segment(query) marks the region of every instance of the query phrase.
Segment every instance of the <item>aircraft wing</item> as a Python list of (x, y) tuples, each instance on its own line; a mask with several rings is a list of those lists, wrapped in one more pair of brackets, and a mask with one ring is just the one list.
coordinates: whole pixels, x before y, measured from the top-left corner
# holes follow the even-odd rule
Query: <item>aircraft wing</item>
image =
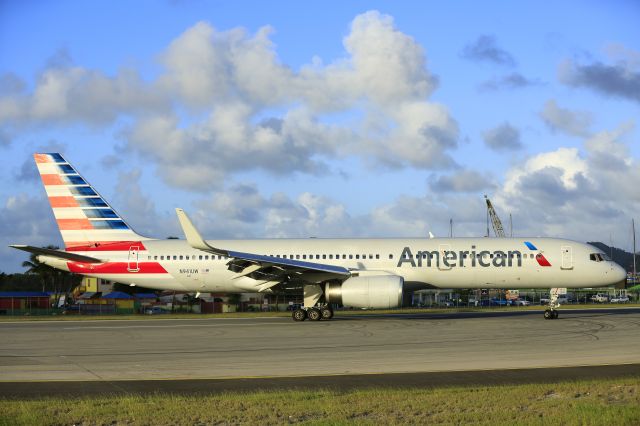
[(38, 255), (48, 256), (61, 259), (75, 262), (92, 263), (101, 263), (106, 261), (103, 259), (99, 259), (74, 253), (53, 249), (43, 248), (25, 245), (10, 245), (10, 247)]
[(294, 274), (303, 281), (305, 275), (316, 274), (328, 275), (343, 280), (351, 276), (349, 269), (338, 266), (255, 254), (222, 249), (211, 246), (205, 241), (186, 214), (183, 209), (176, 208), (176, 212), (187, 241), (194, 248), (217, 255), (221, 255), (231, 259), (228, 264), (230, 270), (238, 273), (236, 278), (247, 276), (257, 279), (276, 280), (285, 275), (289, 276)]

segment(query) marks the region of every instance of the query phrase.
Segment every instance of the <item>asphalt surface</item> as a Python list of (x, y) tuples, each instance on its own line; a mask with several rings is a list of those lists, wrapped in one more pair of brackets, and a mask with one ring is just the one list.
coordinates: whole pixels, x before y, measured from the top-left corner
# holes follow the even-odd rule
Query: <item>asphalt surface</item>
[(142, 320), (0, 322), (0, 397), (21, 397), (64, 394), (81, 395), (128, 392), (208, 392), (299, 387), (333, 387), (341, 389), (369, 386), (439, 386), (463, 384), (497, 384), (640, 375), (640, 308), (579, 311), (562, 311), (559, 320), (543, 320), (541, 312), (515, 310), (483, 313), (340, 316), (331, 321), (296, 323), (287, 318), (179, 319), (146, 318)]
[(370, 388), (433, 388), (459, 386), (493, 386), (538, 383), (554, 383), (568, 380), (635, 377), (640, 378), (640, 364), (613, 365), (528, 369), (455, 371), (451, 372), (401, 373), (353, 375), (286, 377), (272, 377), (219, 379), (92, 381), (0, 382), (0, 398), (19, 399), (39, 398), (52, 396), (87, 397), (109, 395), (140, 394), (171, 394), (202, 395), (226, 392), (248, 392), (298, 389), (302, 390), (325, 389), (341, 391)]

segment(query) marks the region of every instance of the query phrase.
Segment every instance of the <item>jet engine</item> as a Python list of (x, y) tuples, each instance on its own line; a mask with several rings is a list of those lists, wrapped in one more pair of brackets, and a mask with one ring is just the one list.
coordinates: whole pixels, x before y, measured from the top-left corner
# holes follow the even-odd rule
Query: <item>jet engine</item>
[(348, 279), (341, 283), (327, 283), (325, 287), (325, 298), (328, 303), (335, 303), (350, 307), (361, 308), (379, 308), (383, 309), (400, 307), (402, 303), (404, 278), (393, 275), (378, 275), (376, 276), (369, 276), (353, 277)]

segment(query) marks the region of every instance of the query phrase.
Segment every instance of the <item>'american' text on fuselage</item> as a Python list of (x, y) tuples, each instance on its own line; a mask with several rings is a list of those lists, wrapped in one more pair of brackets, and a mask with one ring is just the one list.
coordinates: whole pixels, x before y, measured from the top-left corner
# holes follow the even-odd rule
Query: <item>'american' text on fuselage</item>
[[(420, 251), (414, 256), (410, 247), (405, 247), (398, 262), (397, 267), (402, 267), (404, 263), (408, 263), (412, 267), (441, 267), (441, 261), (443, 266), (449, 268), (458, 266), (463, 267), (467, 266), (474, 267), (488, 267), (492, 266), (497, 267), (522, 267), (522, 254), (519, 250), (507, 251), (507, 252), (498, 250), (494, 251), (483, 250), (477, 252), (475, 244), (470, 250), (462, 250), (458, 251), (448, 250), (439, 251), (435, 250), (431, 251)], [(514, 259), (517, 259), (514, 266)], [(469, 261), (465, 265), (465, 260)]]

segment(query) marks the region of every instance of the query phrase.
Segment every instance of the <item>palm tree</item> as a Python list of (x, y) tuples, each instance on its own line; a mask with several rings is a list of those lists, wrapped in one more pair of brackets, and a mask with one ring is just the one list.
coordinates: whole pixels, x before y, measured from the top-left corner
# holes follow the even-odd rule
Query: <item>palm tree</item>
[[(80, 278), (68, 272), (56, 269), (40, 261), (37, 254), (30, 254), (29, 260), (22, 263), (23, 267), (28, 268), (26, 274), (33, 274), (39, 276), (42, 282), (42, 291), (49, 289), (55, 293), (55, 302), (54, 306), (58, 306), (61, 297), (63, 293), (63, 287), (66, 282), (66, 291), (67, 296), (71, 291), (79, 282)], [(56, 250), (59, 249), (57, 246), (49, 245), (44, 248)]]
[[(49, 285), (49, 284), (53, 285), (55, 269), (43, 263), (38, 259), (38, 255), (34, 253), (29, 255), (29, 260), (23, 262), (22, 267), (28, 268), (26, 274), (38, 275), (40, 277), (42, 284), (42, 291), (44, 292)], [(57, 246), (50, 245), (45, 248), (50, 249), (58, 249)]]

